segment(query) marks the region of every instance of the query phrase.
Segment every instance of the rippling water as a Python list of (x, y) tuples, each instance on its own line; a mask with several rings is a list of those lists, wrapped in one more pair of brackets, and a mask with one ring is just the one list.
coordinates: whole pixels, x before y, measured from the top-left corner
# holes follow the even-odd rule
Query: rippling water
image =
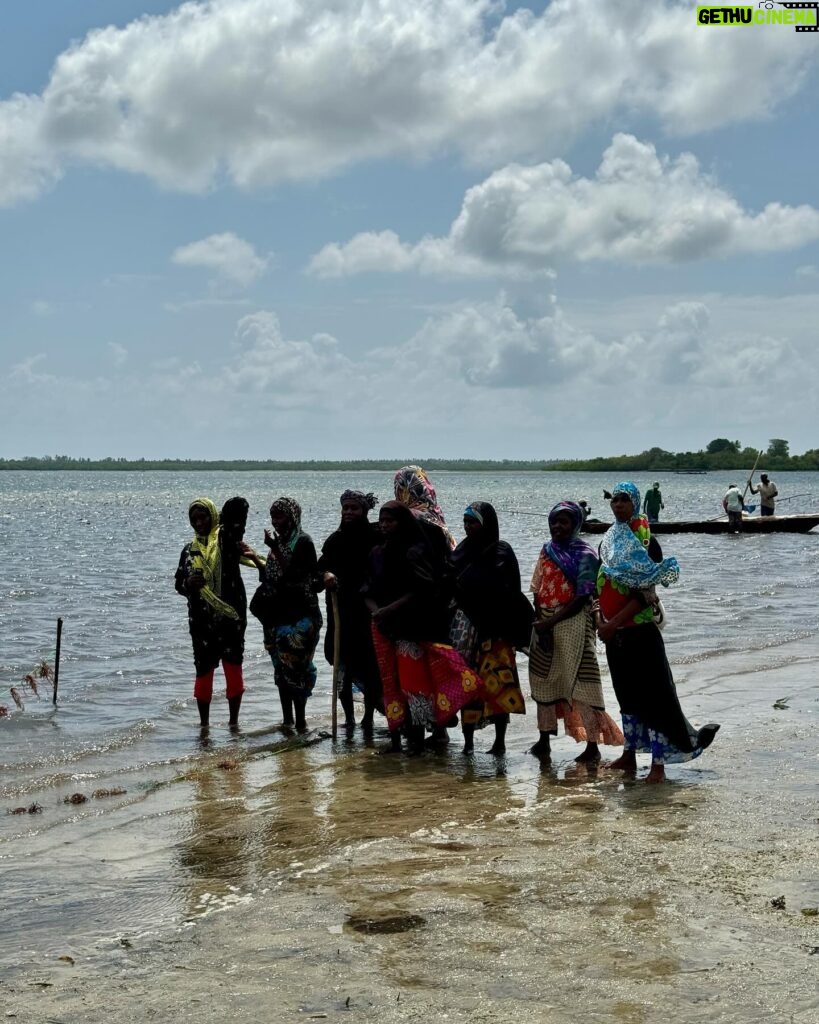
[[(286, 847), (302, 825), (297, 804), (252, 841), (260, 857), (252, 881), (232, 887), (236, 842), (226, 824), (235, 807), (246, 814), (245, 784), (259, 796), (293, 778), (295, 787), (308, 786), (310, 828), (321, 828), (323, 801), (332, 799), (333, 771), (309, 767), (310, 749), (288, 749), (273, 728), (279, 717), (270, 664), (255, 619), (248, 624), (243, 735), (230, 738), (215, 703), (211, 747), (199, 745), (185, 602), (173, 591), (173, 574), (181, 547), (190, 538), (186, 507), (195, 496), (208, 495), (220, 506), (230, 495), (243, 494), (252, 505), (246, 539), (260, 548), (269, 504), (278, 494), (293, 494), (303, 506), (303, 524), (318, 545), (337, 524), (339, 492), (350, 485), (391, 497), (390, 473), (19, 473), (0, 473), (0, 526), (5, 566), (0, 585), (0, 701), (11, 713), (0, 721), (0, 811), (38, 803), (42, 814), (0, 816), (0, 859), (4, 881), (1, 964), (20, 945), (52, 949), (66, 923), (89, 940), (120, 930), (126, 917), (132, 929), (240, 903), (269, 874), (271, 853)], [(682, 564), (682, 581), (667, 597), (669, 657), (689, 714), (698, 695), (717, 691), (729, 676), (753, 677), (771, 657), (778, 664), (804, 659), (819, 630), (814, 597), (819, 579), (819, 533), (805, 536), (666, 536), (661, 542)], [(608, 518), (601, 493), (614, 479), (600, 474), (438, 474), (435, 478), (439, 499), (457, 535), (463, 508), (471, 499), (490, 500), (499, 511), (503, 536), (515, 546), (526, 582), (545, 535), (545, 518), (517, 513), (547, 510), (558, 499), (587, 497), (599, 518)], [(717, 516), (727, 475), (660, 477), (668, 519)], [(24, 693), (25, 711), (18, 711), (7, 692), (42, 658), (53, 661), (56, 617), (64, 618), (59, 707)], [(783, 505), (783, 513), (819, 509), (819, 474), (800, 473), (778, 479), (783, 496), (807, 491), (807, 497)], [(330, 668), (320, 661), (318, 686), (308, 708), (311, 724), (324, 728), (329, 719)], [(535, 728), (532, 716), (512, 723), (509, 750), (522, 753)], [(63, 801), (74, 792), (90, 795), (103, 787), (127, 792), (74, 805)], [(466, 782), (486, 781), (496, 767), (478, 765)], [(354, 841), (378, 838), (378, 824), (370, 823)], [(231, 758), (217, 778), (201, 768)], [(255, 577), (248, 569), (245, 583), (251, 591)]]

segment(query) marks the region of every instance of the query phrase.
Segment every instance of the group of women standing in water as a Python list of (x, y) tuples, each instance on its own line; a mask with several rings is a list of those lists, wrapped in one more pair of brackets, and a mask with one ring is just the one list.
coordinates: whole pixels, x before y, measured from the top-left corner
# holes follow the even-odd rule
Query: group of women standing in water
[[(623, 745), (623, 753), (610, 767), (635, 770), (637, 751), (651, 753), (650, 782), (662, 781), (666, 764), (695, 758), (711, 741), (719, 726), (693, 729), (680, 708), (657, 621), (661, 607), (655, 588), (675, 582), (680, 570), (674, 558), (663, 559), (640, 512), (640, 494), (631, 482), (615, 486), (611, 506), (616, 520), (597, 551), (580, 538), (584, 510), (576, 502), (562, 501), (549, 512), (549, 537), (538, 557), (531, 583), (533, 605), (521, 591), (520, 569), (513, 549), (502, 539), (494, 506), (477, 500), (464, 509), (464, 539), (456, 545), (424, 469), (408, 465), (394, 475), (395, 499), (381, 505), (376, 525), (367, 516), (377, 503), (373, 495), (349, 489), (342, 494), (340, 526), (325, 541), (320, 554), (301, 526), (301, 510), (294, 498), (280, 497), (270, 507), (272, 531), (265, 531), (266, 558), (243, 540), (248, 505), (242, 498), (231, 499), (219, 514), (209, 499), (197, 499), (188, 510), (195, 537), (183, 550), (176, 575), (176, 590), (187, 598), (196, 672), (194, 691), (203, 730), (208, 727), (215, 666), (223, 664), (231, 727), (236, 728), (243, 690), (242, 659), (247, 606), (239, 565), (255, 566), (261, 580), (248, 610), (260, 620), (282, 706), (284, 728), (306, 729), (306, 703), (316, 681), (315, 653), (323, 621), (317, 594), (328, 592), (325, 655), (335, 666), (348, 736), (355, 728), (353, 690), (364, 695), (363, 730), (372, 731), (376, 710), (387, 718), (392, 750), (413, 753), (448, 741), (447, 729), (461, 722), (465, 754), (473, 752), (475, 731), (491, 723), (495, 734), (489, 754), (503, 755), (509, 716), (526, 713), (515, 652), (529, 654), (529, 689), (536, 706), (539, 737), (531, 752), (547, 760), (561, 719), (566, 734), (585, 745), (577, 761), (600, 761), (599, 745)], [(595, 639), (603, 641), (623, 724), (622, 730), (605, 710)]]

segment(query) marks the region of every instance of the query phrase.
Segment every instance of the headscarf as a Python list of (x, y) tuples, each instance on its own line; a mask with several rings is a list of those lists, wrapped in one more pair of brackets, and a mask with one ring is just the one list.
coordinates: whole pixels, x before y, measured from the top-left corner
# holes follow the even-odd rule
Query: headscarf
[(600, 547), (600, 555), (602, 560), (601, 571), (608, 579), (630, 588), (645, 589), (660, 584), (666, 587), (678, 581), (680, 569), (677, 560), (671, 557), (655, 563), (648, 555), (647, 548), (651, 538), (647, 520), (640, 515), (640, 492), (632, 482), (618, 482), (612, 490), (613, 495), (621, 493), (629, 497), (633, 506), (633, 514), (629, 523), (615, 522), (605, 534)]
[[(220, 526), (223, 544), (226, 538), (230, 542), (237, 544), (243, 540), (249, 509), (249, 503), (244, 497), (234, 496), (226, 501), (222, 508), (220, 515)], [(256, 567), (256, 562), (247, 555), (239, 554), (239, 561), (244, 565), (250, 567)]]
[(579, 504), (571, 501), (560, 501), (549, 511), (548, 520), (550, 527), (558, 514), (567, 514), (572, 522), (572, 533), (567, 543), (558, 543), (551, 539), (544, 544), (543, 555), (557, 565), (574, 587), (576, 596), (580, 597), (594, 593), (600, 563), (596, 551), (579, 536), (584, 519), (583, 511)]
[(205, 586), (198, 591), (203, 600), (219, 614), (229, 618), (238, 619), (239, 615), (235, 609), (221, 599), (221, 583), (222, 575), (221, 552), (219, 540), (219, 527), (220, 517), (214, 503), (209, 499), (200, 497), (191, 502), (189, 509), (189, 516), (195, 507), (203, 508), (208, 512), (211, 522), (210, 532), (206, 535), (196, 534), (190, 545), (191, 566), (195, 569), (200, 569), (204, 575)]
[(375, 507), (379, 501), (373, 493), (365, 493), (359, 490), (347, 489), (341, 494), (340, 501), (342, 505), (346, 503), (353, 502), (360, 505), (363, 509), (365, 514)]
[(391, 537), (385, 537), (384, 543), (385, 547), (396, 548), (407, 548), (417, 543), (426, 541), (420, 524), (411, 509), (401, 501), (393, 500), (381, 504), (380, 513), (386, 511), (399, 523), (399, 530)]
[(292, 552), (301, 533), (301, 519), (302, 511), (298, 502), (291, 497), (283, 496), (274, 501), (271, 505), (271, 513), (274, 509), (287, 519), (287, 531), (281, 534), (277, 532), (277, 537), (281, 546)]
[(442, 510), (437, 502), (436, 491), (423, 468), (416, 465), (407, 465), (396, 471), (394, 478), (394, 490), (396, 500), (412, 510), (416, 516), (439, 527), (444, 533), (452, 549), (457, 545), (447, 526)]
[(264, 571), (264, 581), (271, 587), (275, 587), (286, 571), (292, 560), (294, 550), (299, 539), (302, 535), (301, 526), (301, 507), (295, 499), (285, 496), (275, 500), (271, 505), (271, 513), (274, 509), (287, 519), (287, 530), (282, 533), (276, 532), (273, 545), (270, 549)]
[(481, 532), (476, 536), (468, 534), (457, 546), (450, 556), (451, 562), (455, 569), (461, 571), (471, 564), (477, 557), (497, 546), (499, 539), (499, 527), (496, 510), (489, 502), (474, 501), (464, 511), (464, 518), (472, 518), (481, 524)]

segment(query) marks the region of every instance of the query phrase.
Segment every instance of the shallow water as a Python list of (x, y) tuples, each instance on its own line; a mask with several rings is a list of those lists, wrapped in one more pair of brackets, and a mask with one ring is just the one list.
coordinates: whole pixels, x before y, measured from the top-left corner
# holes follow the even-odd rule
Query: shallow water
[[(525, 753), (536, 729), (531, 715), (512, 721), (507, 758), (461, 757), (455, 730), (447, 753), (413, 760), (380, 756), (360, 738), (334, 746), (320, 735), (329, 723), (329, 670), (323, 663), (309, 710), (314, 732), (303, 742), (279, 734), (272, 676), (255, 621), (248, 628), (247, 683), (240, 736), (230, 737), (219, 713), (207, 747), (198, 740), (184, 602), (172, 592), (173, 569), (188, 532), (185, 511), (190, 498), (205, 492), (219, 503), (236, 492), (252, 501), (248, 540), (260, 543), (266, 505), (279, 493), (294, 494), (303, 503), (305, 526), (319, 542), (337, 522), (337, 495), (349, 483), (389, 495), (388, 474), (83, 474), (0, 474), (0, 510), (6, 568), (0, 591), (0, 676), (4, 689), (53, 652), (54, 619), (65, 617), (59, 708), (31, 699), (0, 722), (0, 808), (40, 804), (42, 813), (0, 816), (0, 858), (4, 888), (0, 916), (0, 964), (12, 979), (21, 971), (60, 966), (62, 955), (111, 971), (210, 922), (264, 936), (277, 984), (286, 985), (295, 1012), (335, 1013), (344, 999), (307, 993), (305, 975), (338, 986), (337, 946), (356, 1001), (389, 1020), (396, 992), (411, 992), (419, 1015), (441, 1005), (443, 982), (456, 994), (453, 1011), (477, 1018), (502, 1001), (512, 1020), (538, 1006), (568, 1007), (575, 985), (591, 1019), (647, 1021), (644, 995), (685, 986), (697, 997), (678, 1021), (714, 1019), (714, 1006), (697, 980), (752, 941), (766, 964), (756, 986), (776, 972), (777, 941), (799, 965), (812, 941), (791, 935), (813, 924), (800, 910), (819, 901), (806, 853), (816, 828), (810, 809), (816, 771), (817, 536), (666, 537), (663, 546), (680, 559), (684, 576), (666, 601), (671, 619), (665, 638), (685, 710), (693, 722), (721, 721), (718, 741), (698, 762), (670, 770), (672, 785), (652, 789), (574, 765), (575, 744), (556, 741), (554, 763), (544, 769)], [(439, 497), (453, 527), (468, 500), (484, 497), (500, 508), (542, 509), (564, 495), (594, 497), (612, 482), (601, 476), (438, 474)], [(725, 482), (712, 476), (661, 479), (666, 503), (682, 516), (710, 512)], [(515, 545), (525, 578), (543, 540), (544, 519), (501, 513), (504, 536)], [(739, 976), (750, 986), (745, 1019), (771, 1019), (772, 993), (760, 1002), (769, 1016), (753, 1016), (754, 971), (745, 965), (724, 981), (726, 994)], [(779, 486), (783, 493), (809, 491), (819, 507), (817, 475), (800, 473)], [(790, 911), (756, 920), (781, 888)], [(80, 805), (62, 802), (78, 791), (90, 798)], [(126, 790), (120, 795), (91, 797), (100, 788)]]

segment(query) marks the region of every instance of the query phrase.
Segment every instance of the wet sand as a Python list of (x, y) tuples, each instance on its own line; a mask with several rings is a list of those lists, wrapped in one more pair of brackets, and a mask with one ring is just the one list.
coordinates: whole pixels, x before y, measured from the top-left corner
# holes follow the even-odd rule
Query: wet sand
[[(636, 779), (574, 765), (575, 744), (560, 738), (548, 767), (526, 754), (534, 718), (513, 722), (507, 759), (460, 756), (455, 729), (447, 754), (413, 759), (378, 755), (357, 737), (354, 744), (318, 742), (245, 752), (215, 743), (196, 769), (165, 787), (164, 801), (187, 801), (192, 815), (184, 835), (175, 835), (173, 857), (186, 901), (185, 920), (176, 926), (136, 933), (125, 919), (120, 932), (79, 951), (67, 932), (61, 961), (57, 948), (4, 974), (0, 989), (5, 1015), (30, 1024), (154, 1021), (252, 1022), (354, 1019), (385, 1022), (621, 1022), (815, 1022), (819, 1017), (819, 916), (816, 783), (819, 700), (810, 645), (789, 644), (787, 664), (751, 674), (728, 657), (677, 671), (682, 702), (692, 721), (723, 723), (714, 746), (692, 765), (669, 768), (669, 784), (645, 786), (645, 758)], [(492, 738), (483, 732), (475, 748), (486, 749)], [(772, 708), (787, 695), (787, 709)]]

